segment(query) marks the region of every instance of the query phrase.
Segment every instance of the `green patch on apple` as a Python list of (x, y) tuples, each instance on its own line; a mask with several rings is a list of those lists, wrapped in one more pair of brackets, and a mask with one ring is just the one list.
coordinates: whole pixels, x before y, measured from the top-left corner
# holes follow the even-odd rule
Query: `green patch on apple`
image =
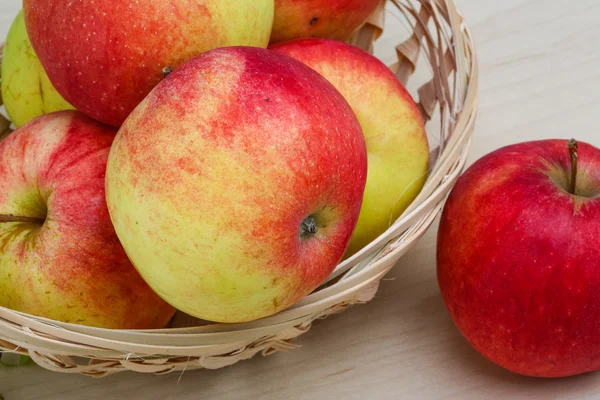
[(20, 127), (36, 117), (49, 113), (74, 108), (67, 101), (62, 98), (50, 81), (35, 52), (28, 37), (24, 20), (23, 11), (21, 11), (15, 19), (9, 31), (4, 48), (1, 75), (1, 88), (2, 98), (7, 112), (16, 127)]

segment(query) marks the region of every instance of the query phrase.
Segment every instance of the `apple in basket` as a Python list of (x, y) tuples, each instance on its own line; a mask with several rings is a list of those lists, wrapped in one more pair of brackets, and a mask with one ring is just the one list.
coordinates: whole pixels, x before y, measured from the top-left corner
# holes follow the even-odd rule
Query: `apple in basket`
[(347, 252), (347, 256), (352, 255), (372, 241), (390, 226), (417, 196), (426, 181), (429, 161), (429, 148), (425, 128), (419, 111), (412, 98), (388, 67), (375, 57), (356, 47), (336, 41), (323, 39), (301, 39), (270, 46), (272, 50), (288, 55), (306, 64), (321, 74), (339, 90), (352, 107), (362, 127), (366, 141), (368, 156), (368, 174), (363, 204), (358, 223)]
[(120, 129), (110, 153), (107, 171), (107, 202), (116, 231), (130, 259), (153, 289), (175, 307), (195, 317), (218, 322), (243, 322), (274, 314), (293, 304), (316, 288), (332, 271), (343, 255), (357, 221), (363, 197), (367, 166), (366, 147), (359, 123), (342, 95), (318, 73), (292, 58), (268, 50), (248, 47), (229, 47), (206, 52), (186, 63), (163, 80), (133, 112)]
[(543, 140), (512, 145), (493, 152), (473, 164), (458, 181), (447, 202), (440, 221), (437, 256), (439, 284), (443, 298), (456, 325), (470, 343), (488, 359), (516, 373), (539, 377), (562, 377), (600, 369), (600, 150), (588, 144), (562, 140)]
[(3, 51), (1, 88), (3, 102), (7, 112), (16, 127), (20, 127), (34, 118), (52, 112), (74, 108), (60, 96), (50, 81), (31, 45), (27, 34), (22, 10), (15, 19), (8, 33)]
[(347, 40), (354, 31), (362, 25), (381, 2), (381, 0), (275, 0), (275, 15), (271, 37), (271, 42), (275, 43), (300, 38), (317, 37), (341, 40)]
[(114, 129), (102, 125), (75, 111), (63, 111), (36, 118), (0, 141), (0, 306), (60, 321), (110, 328), (162, 328), (174, 313), (174, 309), (157, 296), (142, 279), (127, 258), (111, 224), (105, 200), (104, 177), (109, 150), (115, 134)]
[(204, 51), (224, 46), (243, 45), (267, 47), (272, 26), (274, 7), (273, 0), (143, 0), (129, 1), (107, 0), (82, 1), (64, 0), (23, 0), (27, 30), (34, 48), (55, 87), (75, 108), (100, 121), (117, 127), (163, 77), (163, 73)]

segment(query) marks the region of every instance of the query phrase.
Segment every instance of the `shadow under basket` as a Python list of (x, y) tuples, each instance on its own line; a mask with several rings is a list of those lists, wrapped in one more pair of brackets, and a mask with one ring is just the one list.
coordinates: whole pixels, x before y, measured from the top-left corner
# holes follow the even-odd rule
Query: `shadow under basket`
[[(353, 38), (352, 43), (372, 53), (392, 53), (398, 60), (389, 67), (413, 95), (425, 120), (431, 150), (431, 160), (428, 180), (419, 195), (402, 215), (379, 237), (355, 255), (339, 264), (322, 286), (293, 306), (275, 315), (249, 323), (233, 324), (212, 324), (178, 313), (164, 330), (115, 330), (95, 328), (49, 320), (0, 307), (0, 351), (28, 355), (39, 365), (49, 370), (100, 377), (127, 370), (160, 374), (202, 368), (222, 368), (260, 353), (265, 355), (297, 348), (291, 341), (309, 330), (313, 321), (344, 310), (350, 305), (367, 302), (374, 297), (380, 280), (426, 231), (441, 210), (445, 199), (464, 168), (476, 118), (478, 68), (473, 42), (468, 28), (451, 0), (385, 0)], [(390, 37), (383, 32), (384, 17), (394, 18), (407, 28), (405, 36)], [(9, 129), (10, 121), (0, 116), (0, 133)], [(391, 41), (387, 49), (380, 46)]]

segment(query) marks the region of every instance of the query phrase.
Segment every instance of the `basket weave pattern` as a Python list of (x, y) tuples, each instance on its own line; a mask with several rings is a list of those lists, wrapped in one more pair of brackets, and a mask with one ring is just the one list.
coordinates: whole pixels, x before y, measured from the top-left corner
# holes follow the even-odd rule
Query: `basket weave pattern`
[[(110, 330), (63, 323), (29, 315), (0, 307), (0, 350), (31, 356), (36, 363), (49, 370), (100, 377), (126, 370), (159, 374), (202, 368), (220, 368), (254, 356), (259, 353), (264, 355), (296, 348), (291, 340), (308, 331), (313, 321), (344, 310), (350, 305), (367, 302), (374, 297), (380, 280), (424, 233), (441, 210), (444, 201), (464, 167), (476, 116), (478, 71), (475, 53), (469, 30), (451, 0), (387, 0), (383, 0), (381, 6), (352, 38), (352, 43), (373, 53), (373, 42), (382, 34), (386, 12), (392, 9), (410, 29), (407, 37), (396, 48), (398, 61), (390, 67), (402, 83), (406, 83), (417, 69), (430, 70), (430, 77), (413, 95), (425, 120), (432, 149), (429, 177), (420, 194), (398, 220), (391, 221), (390, 228), (365, 248), (340, 264), (320, 288), (293, 306), (273, 316), (244, 324), (209, 324), (178, 313), (167, 328), (149, 331)], [(10, 121), (0, 115), (0, 139), (10, 131)]]

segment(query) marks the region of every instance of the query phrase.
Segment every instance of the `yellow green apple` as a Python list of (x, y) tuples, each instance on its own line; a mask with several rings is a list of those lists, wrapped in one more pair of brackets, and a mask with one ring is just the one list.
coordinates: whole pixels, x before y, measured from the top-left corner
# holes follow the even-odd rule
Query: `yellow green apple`
[(27, 34), (22, 10), (15, 19), (9, 31), (4, 45), (1, 76), (1, 91), (4, 104), (7, 112), (16, 127), (20, 127), (36, 117), (49, 113), (73, 108), (54, 88), (33, 49)]
[(153, 289), (175, 307), (198, 318), (221, 322), (242, 322), (268, 316), (288, 307), (315, 289), (332, 271), (343, 256), (359, 215), (365, 184), (367, 163), (365, 143), (359, 124), (352, 110), (339, 92), (319, 74), (296, 60), (269, 50), (249, 47), (228, 47), (207, 52), (187, 62), (161, 82), (131, 114), (120, 129), (110, 153), (106, 178), (107, 203), (115, 229), (130, 259)]
[(421, 190), (427, 177), (429, 158), (429, 148), (424, 124), (419, 111), (411, 96), (390, 70), (378, 59), (356, 47), (337, 41), (321, 39), (300, 39), (271, 46), (272, 50), (285, 54), (303, 62), (320, 73), (341, 92), (354, 110), (364, 132), (368, 154), (368, 174), (364, 199), (358, 225), (348, 248), (347, 256), (354, 254), (386, 230), (410, 204)]
[(127, 116), (162, 78), (168, 72), (199, 53), (220, 47), (242, 45), (264, 47), (268, 45), (273, 22), (274, 0), (132, 0), (128, 1), (110, 0), (23, 0), (23, 6), (27, 30), (33, 46), (50, 78), (60, 94), (79, 110), (99, 121), (119, 127)]
[(128, 259), (111, 224), (105, 199), (104, 179), (109, 150), (115, 135), (115, 129), (101, 124), (76, 111), (62, 111), (38, 117), (15, 131), (0, 142), (0, 306), (27, 313), (60, 321), (109, 328), (162, 328), (174, 313), (174, 309), (153, 292), (139, 275)]

